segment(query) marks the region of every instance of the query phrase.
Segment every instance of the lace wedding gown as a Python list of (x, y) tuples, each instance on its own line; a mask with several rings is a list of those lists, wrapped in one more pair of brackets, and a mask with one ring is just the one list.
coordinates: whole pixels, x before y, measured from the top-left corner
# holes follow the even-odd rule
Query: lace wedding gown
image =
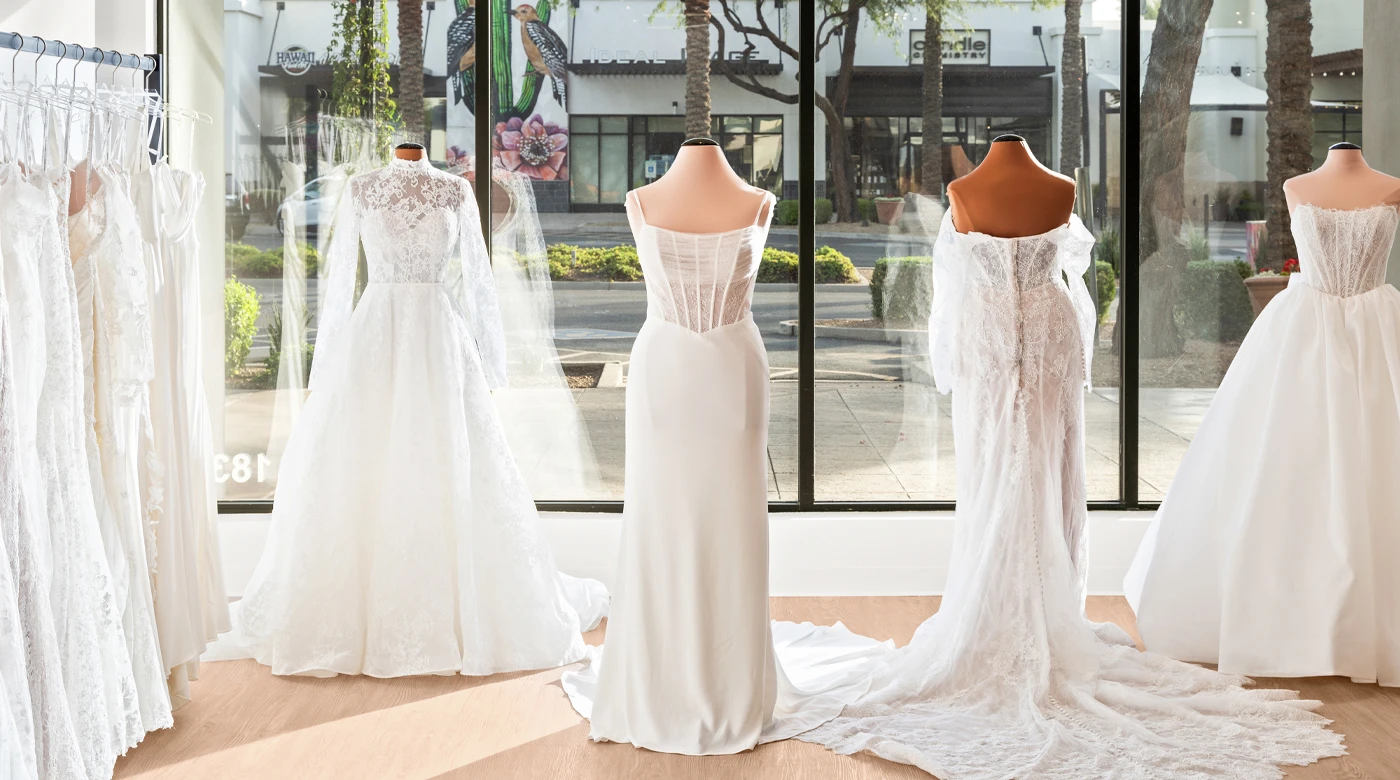
[(1217, 664), (1223, 672), (1280, 677), (1342, 675), (1360, 681), (1400, 686), (1400, 526), (1396, 523), (1400, 486), (1400, 292), (1383, 282), (1400, 217), (1393, 206), (1339, 212), (1305, 205), (1294, 210), (1292, 222), (1301, 268), (1253, 324), (1206, 414), (1124, 583), (1146, 647), (1179, 659)]
[[(941, 607), (881, 669), (868, 694), (831, 722), (799, 737), (847, 754), (867, 750), (888, 759), (917, 766), (943, 780), (1083, 780), (1090, 777), (1118, 780), (1273, 780), (1281, 776), (1277, 764), (1304, 764), (1343, 752), (1338, 735), (1326, 730), (1317, 702), (1298, 701), (1290, 691), (1244, 689), (1245, 680), (1138, 651), (1126, 633), (1112, 624), (1091, 624), (1083, 614), (1086, 574), (1083, 396), (1095, 323), (1095, 308), (1083, 281), (1094, 239), (1077, 220), (1043, 235), (1012, 240), (958, 232), (945, 216), (935, 248), (935, 301), (930, 325), (935, 379), (941, 392), (952, 390), (959, 500), (953, 559)], [(920, 213), (938, 208), (924, 199)]]
[[(279, 674), (395, 676), (456, 673), (475, 675), (558, 666), (581, 658), (586, 650), (579, 631), (601, 620), (602, 585), (559, 574), (528, 491), (516, 467), (495, 413), (489, 389), (504, 382), (505, 356), (490, 267), (471, 190), (465, 180), (433, 169), (429, 162), (394, 159), (388, 167), (352, 177), (335, 221), (309, 397), (285, 450), (267, 545), (238, 609), (233, 643)], [(363, 240), (370, 281), (355, 304), (355, 271)]]
[(893, 648), (835, 626), (770, 622), (768, 590), (767, 439), (769, 404), (768, 356), (749, 309), (774, 198), (765, 192), (755, 225), (721, 234), (687, 234), (648, 225), (634, 192), (626, 203), (647, 286), (648, 314), (632, 349), (626, 396), (626, 468), (622, 545), (605, 645), (581, 671), (565, 674), (562, 682), (577, 712), (591, 720), (590, 737), (665, 752), (698, 755), (734, 753), (800, 733), (831, 718), (866, 690), (873, 666)]

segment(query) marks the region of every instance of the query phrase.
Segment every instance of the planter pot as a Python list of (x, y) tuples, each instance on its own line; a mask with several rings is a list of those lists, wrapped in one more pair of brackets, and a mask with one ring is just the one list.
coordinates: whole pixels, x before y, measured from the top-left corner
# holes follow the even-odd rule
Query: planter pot
[(1289, 276), (1256, 276), (1243, 280), (1248, 291), (1255, 318), (1257, 319), (1267, 304), (1288, 285)]
[(901, 218), (905, 208), (905, 201), (901, 199), (888, 201), (882, 200), (876, 200), (874, 204), (878, 220), (881, 224), (888, 225), (896, 224)]

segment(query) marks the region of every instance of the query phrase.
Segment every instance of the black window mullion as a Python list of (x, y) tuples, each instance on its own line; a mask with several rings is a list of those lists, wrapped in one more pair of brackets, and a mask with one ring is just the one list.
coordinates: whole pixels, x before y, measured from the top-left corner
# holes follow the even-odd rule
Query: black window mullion
[(811, 509), (814, 504), (815, 437), (815, 156), (815, 23), (816, 13), (815, 0), (801, 0), (799, 22), (798, 122), (799, 126), (799, 312), (798, 487), (798, 505), (800, 509)]
[(481, 230), (489, 256), (492, 241), (490, 196), (492, 175), (491, 135), (494, 124), (491, 114), (491, 96), (494, 90), (491, 47), (492, 32), (491, 3), (483, 1), (475, 3), (475, 47), (474, 80), (476, 85), (474, 110), (475, 144), (474, 154), (475, 166), (475, 192), (481, 226)]
[(1121, 0), (1122, 28), (1120, 80), (1121, 88), (1120, 157), (1120, 201), (1121, 225), (1119, 229), (1121, 278), (1118, 322), (1120, 337), (1120, 454), (1121, 502), (1129, 509), (1139, 508), (1139, 288), (1140, 151), (1141, 15), (1138, 0)]

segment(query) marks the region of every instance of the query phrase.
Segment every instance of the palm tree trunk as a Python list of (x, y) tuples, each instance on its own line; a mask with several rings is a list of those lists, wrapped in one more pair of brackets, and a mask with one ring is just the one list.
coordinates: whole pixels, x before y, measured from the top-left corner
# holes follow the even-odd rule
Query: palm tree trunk
[[(1153, 34), (1151, 52), (1142, 89), (1141, 116), (1142, 137), (1140, 167), (1139, 256), (1141, 288), (1140, 331), (1140, 355), (1145, 358), (1179, 355), (1184, 343), (1173, 319), (1179, 284), (1190, 256), (1180, 236), (1185, 213), (1184, 171), (1190, 114), (1190, 97), (1207, 22), (1214, 0), (1162, 0)], [(1124, 84), (1123, 89), (1133, 89), (1134, 85)]]
[(943, 185), (942, 126), (943, 100), (943, 66), (941, 56), (941, 18), (938, 0), (926, 0), (923, 58), (922, 87), (922, 136), (921, 151), (920, 192), (931, 198), (941, 198)]
[(1084, 43), (1080, 29), (1082, 10), (1082, 0), (1065, 0), (1065, 29), (1062, 48), (1061, 77), (1062, 85), (1061, 122), (1061, 137), (1059, 154), (1060, 172), (1073, 178), (1076, 169), (1082, 165), (1083, 122), (1082, 117), (1084, 93)]
[(686, 27), (686, 50), (685, 133), (688, 138), (705, 137), (710, 135), (711, 117), (710, 78), (710, 21), (709, 0), (685, 0), (684, 10)]
[(1291, 233), (1290, 220), (1283, 183), (1288, 179), (1309, 171), (1312, 166), (1313, 117), (1311, 111), (1312, 14), (1310, 0), (1266, 0), (1267, 45), (1265, 74), (1268, 96), (1267, 114), (1268, 190), (1266, 195), (1267, 245), (1266, 263), (1270, 268), (1280, 269), (1285, 259), (1298, 256)]
[(416, 139), (421, 139), (424, 134), (424, 66), (423, 33), (423, 11), (422, 0), (399, 0), (397, 29), (399, 41), (399, 55), (398, 105), (405, 130)]

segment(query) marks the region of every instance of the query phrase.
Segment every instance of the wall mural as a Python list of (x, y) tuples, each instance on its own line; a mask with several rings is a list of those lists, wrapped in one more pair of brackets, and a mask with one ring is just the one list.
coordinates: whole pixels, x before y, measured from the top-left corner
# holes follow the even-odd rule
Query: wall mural
[(477, 63), (474, 0), (455, 0), (457, 16), (448, 27), (448, 68), (451, 97), (449, 105), (449, 161), (469, 158), (476, 118), (475, 111), (478, 66), (491, 68), (492, 156), (502, 167), (541, 181), (568, 180), (567, 82), (569, 57), (566, 43), (549, 24), (554, 3), (548, 0), (511, 7), (510, 0), (490, 0), (493, 22), (490, 41), (491, 61)]

